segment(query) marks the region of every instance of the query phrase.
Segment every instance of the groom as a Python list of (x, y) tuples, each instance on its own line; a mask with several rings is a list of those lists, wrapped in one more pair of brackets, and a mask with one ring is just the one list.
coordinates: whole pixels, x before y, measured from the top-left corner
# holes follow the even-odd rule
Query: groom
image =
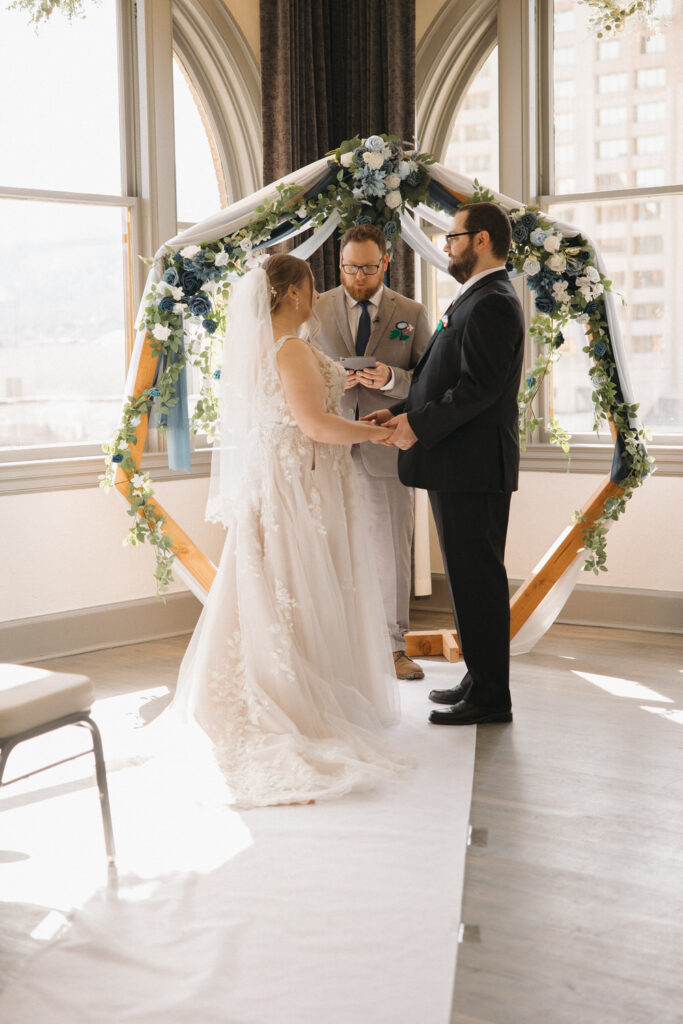
[(517, 398), (522, 368), (525, 327), (522, 308), (504, 267), (512, 240), (509, 218), (499, 206), (487, 202), (465, 205), (456, 215), (446, 239), (450, 273), (462, 286), (457, 297), (446, 311), (415, 369), (407, 400), (364, 417), (396, 427), (390, 443), (399, 448), (399, 476), (404, 485), (428, 489), (449, 585), (459, 639), (467, 669), (464, 679), (453, 689), (432, 691), (429, 698), (450, 708), (430, 712), (431, 723), (461, 725), (512, 721), (509, 681), (509, 597), (504, 555), (511, 494), (517, 488), (519, 463), (518, 412)]

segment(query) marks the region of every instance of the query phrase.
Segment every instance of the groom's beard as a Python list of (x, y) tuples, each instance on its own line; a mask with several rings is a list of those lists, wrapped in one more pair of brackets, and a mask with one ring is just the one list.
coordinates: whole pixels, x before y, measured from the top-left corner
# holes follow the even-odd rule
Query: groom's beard
[(448, 272), (453, 277), (461, 284), (466, 282), (473, 274), (477, 261), (477, 256), (475, 252), (472, 240), (470, 239), (469, 245), (463, 254), (456, 258), (451, 256), (449, 260)]

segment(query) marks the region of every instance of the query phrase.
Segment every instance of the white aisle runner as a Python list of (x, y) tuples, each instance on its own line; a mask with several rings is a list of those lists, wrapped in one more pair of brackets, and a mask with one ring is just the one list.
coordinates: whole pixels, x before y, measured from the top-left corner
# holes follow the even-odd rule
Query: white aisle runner
[[(429, 688), (457, 683), (462, 672), (450, 665), (429, 663), (425, 682), (401, 684), (404, 719), (391, 736), (418, 764), (397, 783), (331, 803), (242, 811), (194, 806), (146, 767), (109, 773), (119, 858), (118, 895), (99, 891), (83, 897), (68, 929), (36, 956), (0, 1000), (0, 1019), (5, 1024), (363, 1024), (448, 1024), (457, 948), (474, 759), (475, 728), (439, 728), (427, 724)], [(34, 826), (43, 849), (57, 850), (65, 841), (64, 824), (52, 837), (50, 828), (66, 815), (71, 829), (93, 817), (92, 792), (82, 790), (6, 811), (5, 823), (15, 826), (13, 842), (19, 850)], [(42, 904), (47, 911), (60, 905), (59, 899), (30, 893), (45, 865), (36, 849), (30, 860), (9, 865), (0, 896), (7, 901), (12, 869), (16, 871), (13, 899)], [(79, 866), (61, 862), (52, 872), (66, 877)], [(101, 858), (101, 837), (96, 837), (87, 862)]]

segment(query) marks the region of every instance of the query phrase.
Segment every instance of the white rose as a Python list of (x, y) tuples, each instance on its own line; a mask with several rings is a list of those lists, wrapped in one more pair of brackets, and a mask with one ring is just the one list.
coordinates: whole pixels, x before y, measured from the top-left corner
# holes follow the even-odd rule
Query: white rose
[(391, 190), (399, 188), (401, 179), (399, 175), (395, 173), (389, 173), (384, 180), (385, 185)]
[(525, 273), (531, 276), (536, 275), (540, 270), (540, 262), (534, 257), (529, 256), (524, 262), (523, 269)]
[(575, 322), (582, 324), (587, 323), (589, 319), (588, 315), (584, 313), (578, 314), (575, 319)]
[(200, 290), (210, 294), (214, 293), (220, 286), (220, 283), (215, 279), (210, 279), (202, 285)]
[(396, 209), (401, 205), (402, 199), (400, 191), (396, 190), (387, 193), (385, 200), (386, 205), (391, 209)]
[(563, 301), (567, 295), (568, 283), (565, 281), (557, 281), (553, 283), (552, 290), (553, 296), (559, 301)]
[(575, 280), (576, 285), (580, 288), (589, 284), (589, 279), (585, 276), (577, 276)]
[(180, 255), (184, 258), (193, 258), (196, 254), (200, 252), (200, 246), (196, 245), (189, 245), (180, 250)]
[(584, 286), (579, 289), (582, 295), (586, 302), (589, 302), (592, 298), (592, 292), (590, 286)]
[(253, 244), (250, 238), (246, 237), (246, 238), (242, 239), (239, 244), (241, 249), (245, 252), (249, 252), (253, 249)]
[(551, 234), (543, 241), (543, 248), (550, 253), (555, 253), (559, 250), (561, 242), (561, 237), (555, 234)]
[(373, 170), (379, 170), (383, 166), (384, 160), (383, 155), (379, 152), (365, 152), (363, 155), (364, 162)]
[(175, 303), (173, 310), (174, 314), (182, 314), (185, 312), (185, 308), (183, 304), (179, 303)]
[(143, 474), (139, 473), (135, 473), (131, 478), (131, 482), (134, 487), (138, 488), (142, 488), (145, 483)]
[(546, 266), (550, 269), (561, 274), (566, 268), (566, 258), (560, 253), (554, 253), (546, 262)]
[(152, 332), (153, 337), (157, 340), (163, 341), (167, 340), (171, 333), (171, 329), (167, 326), (160, 323), (156, 323)]
[(230, 260), (228, 253), (224, 251), (220, 251), (216, 256), (215, 261), (215, 266), (224, 266), (228, 264)]
[(598, 271), (595, 267), (591, 266), (587, 266), (585, 269), (585, 275), (589, 281), (596, 283), (600, 281), (600, 275)]
[(353, 161), (354, 155), (352, 150), (341, 155), (340, 160), (341, 165), (348, 168)]
[(597, 297), (603, 294), (604, 290), (602, 283), (598, 283), (593, 285), (592, 294), (593, 292), (593, 297)]

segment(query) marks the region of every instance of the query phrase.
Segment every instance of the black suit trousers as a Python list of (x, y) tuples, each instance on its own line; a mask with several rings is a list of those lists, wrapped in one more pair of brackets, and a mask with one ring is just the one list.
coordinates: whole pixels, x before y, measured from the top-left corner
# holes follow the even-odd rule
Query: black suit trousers
[(467, 698), (470, 703), (506, 711), (511, 705), (509, 684), (510, 630), (509, 590), (504, 558), (511, 494), (507, 492), (460, 492), (428, 491), (448, 581), (459, 640), (472, 685)]

